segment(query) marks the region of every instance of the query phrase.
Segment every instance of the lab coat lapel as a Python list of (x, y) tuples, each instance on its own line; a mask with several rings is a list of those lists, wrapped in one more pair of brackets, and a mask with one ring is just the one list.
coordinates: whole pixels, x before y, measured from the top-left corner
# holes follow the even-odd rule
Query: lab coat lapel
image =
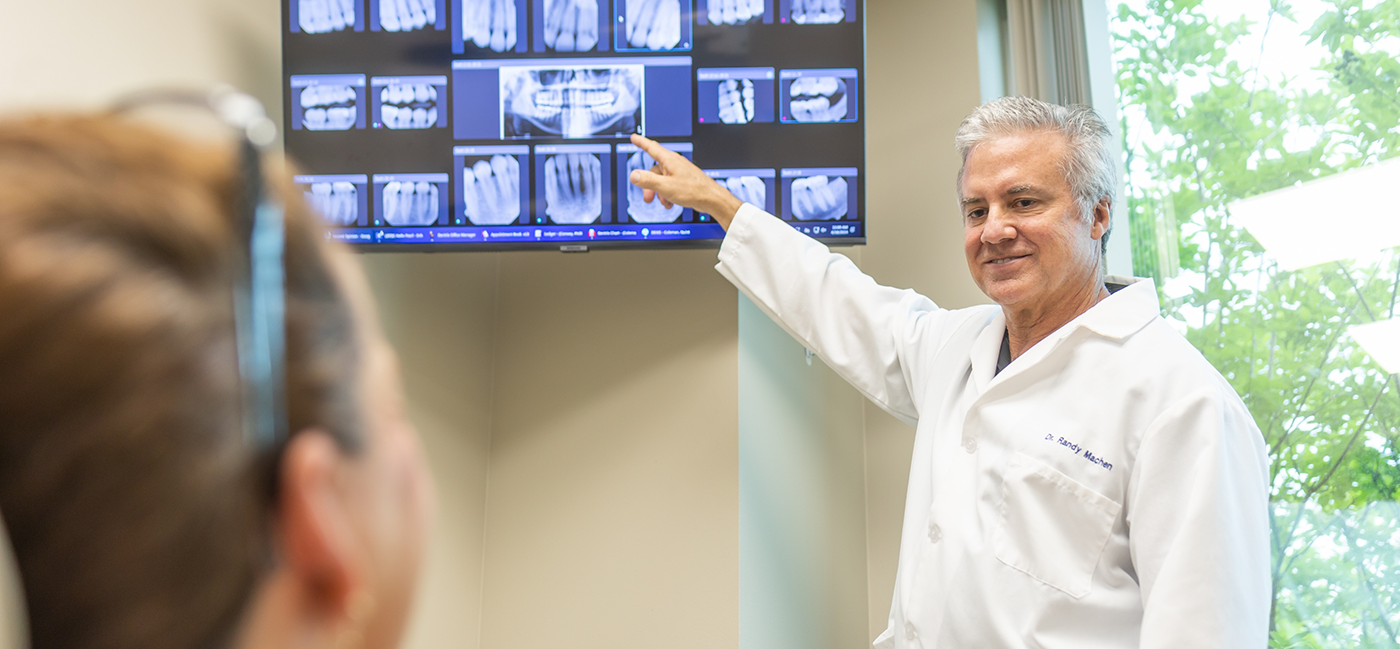
[(993, 381), (1002, 339), (1005, 333), (1006, 325), (1004, 312), (998, 310), (974, 341), (970, 351), (973, 382), (976, 387), (978, 395), (982, 394)]

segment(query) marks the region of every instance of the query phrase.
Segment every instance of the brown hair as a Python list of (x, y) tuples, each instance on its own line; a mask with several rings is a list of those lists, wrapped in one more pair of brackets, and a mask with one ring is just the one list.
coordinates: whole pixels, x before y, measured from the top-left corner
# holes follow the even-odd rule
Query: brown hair
[[(128, 120), (97, 116), (65, 116), (0, 122), (0, 504), (11, 534), (24, 586), (34, 649), (188, 648), (226, 645), (269, 561), (267, 467), (242, 438), (231, 292), (235, 224), (242, 198), (232, 147), (196, 146)], [(360, 438), (354, 391), (358, 373), (354, 320), (329, 263), (323, 229), (288, 183), (271, 179), (286, 208), (288, 404), (291, 430), (322, 426), (353, 452)]]

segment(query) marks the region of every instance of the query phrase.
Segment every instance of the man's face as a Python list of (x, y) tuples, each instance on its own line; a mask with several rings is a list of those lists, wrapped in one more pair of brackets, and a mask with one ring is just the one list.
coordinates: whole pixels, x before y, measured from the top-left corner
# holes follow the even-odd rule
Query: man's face
[(967, 157), (960, 192), (965, 230), (965, 252), (972, 277), (982, 291), (1000, 305), (1013, 310), (1043, 313), (1097, 281), (1099, 241), (1108, 225), (1107, 207), (1098, 208), (1092, 221), (1084, 221), (1074, 204), (1073, 194), (1058, 164), (1068, 150), (1068, 141), (1059, 133), (1031, 132), (997, 138), (976, 146)]

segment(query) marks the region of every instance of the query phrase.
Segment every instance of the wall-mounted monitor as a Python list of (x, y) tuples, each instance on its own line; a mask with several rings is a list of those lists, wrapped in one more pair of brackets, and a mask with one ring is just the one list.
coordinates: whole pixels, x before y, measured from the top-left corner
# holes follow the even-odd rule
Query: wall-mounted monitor
[(740, 198), (779, 216), (798, 230), (834, 245), (860, 243), (865, 239), (864, 4), (855, 0), (284, 0), (283, 57), (287, 153), (300, 168), (295, 183), (331, 227), (331, 236), (364, 250), (459, 250), (695, 246), (717, 246), (724, 233), (709, 214), (646, 202), (627, 176), (655, 162), (629, 142), (631, 133), (644, 134), (689, 159)]

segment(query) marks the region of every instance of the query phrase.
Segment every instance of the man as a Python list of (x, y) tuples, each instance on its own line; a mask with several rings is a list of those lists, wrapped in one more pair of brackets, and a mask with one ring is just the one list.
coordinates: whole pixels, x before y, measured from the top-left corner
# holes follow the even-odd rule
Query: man
[(917, 428), (890, 626), (875, 642), (876, 647), (1173, 647), (1264, 647), (1270, 603), (1267, 455), (1260, 432), (1231, 386), (1160, 315), (1152, 282), (1104, 276), (1104, 241), (1108, 235), (1115, 178), (1107, 126), (1088, 108), (1063, 108), (1024, 98), (1005, 98), (980, 107), (963, 122), (955, 139), (963, 160), (958, 185), (968, 266), (977, 285), (997, 304), (950, 311), (911, 291), (879, 286), (850, 262), (750, 204), (742, 204), (684, 159), (643, 138), (634, 137), (659, 163), (630, 177), (647, 195), (707, 212), (728, 229), (717, 268), (780, 324), (878, 405)]

